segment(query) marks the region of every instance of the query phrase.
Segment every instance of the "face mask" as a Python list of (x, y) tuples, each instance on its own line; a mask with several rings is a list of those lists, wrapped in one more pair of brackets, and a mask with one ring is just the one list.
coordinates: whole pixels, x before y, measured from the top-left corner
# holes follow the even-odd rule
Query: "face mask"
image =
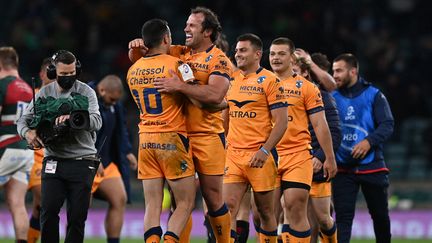
[(57, 76), (57, 81), (60, 87), (65, 90), (69, 90), (72, 87), (76, 80), (76, 76), (74, 75), (70, 75), (72, 76)]

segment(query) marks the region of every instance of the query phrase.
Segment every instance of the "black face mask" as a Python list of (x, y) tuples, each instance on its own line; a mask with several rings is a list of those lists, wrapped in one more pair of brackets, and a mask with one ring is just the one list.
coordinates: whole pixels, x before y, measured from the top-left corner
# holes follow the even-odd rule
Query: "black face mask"
[(65, 90), (69, 90), (74, 84), (76, 80), (76, 75), (72, 75), (70, 76), (57, 76), (57, 81), (60, 87)]

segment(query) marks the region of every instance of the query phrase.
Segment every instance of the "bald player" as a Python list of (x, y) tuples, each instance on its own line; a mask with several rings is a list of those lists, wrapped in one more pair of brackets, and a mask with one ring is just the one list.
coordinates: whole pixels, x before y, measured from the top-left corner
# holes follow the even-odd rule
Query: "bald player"
[[(93, 196), (107, 201), (109, 205), (105, 220), (105, 227), (108, 243), (118, 243), (123, 223), (123, 219), (127, 197), (127, 193), (129, 186), (129, 167), (136, 169), (137, 161), (132, 151), (126, 126), (123, 105), (119, 102), (123, 94), (123, 85), (121, 79), (115, 75), (107, 75), (97, 84), (95, 90), (98, 97), (99, 107), (103, 123), (102, 128), (98, 131), (96, 145), (100, 155), (103, 168), (103, 173), (97, 174), (94, 180), (92, 188)], [(93, 87), (95, 85), (89, 84)]]

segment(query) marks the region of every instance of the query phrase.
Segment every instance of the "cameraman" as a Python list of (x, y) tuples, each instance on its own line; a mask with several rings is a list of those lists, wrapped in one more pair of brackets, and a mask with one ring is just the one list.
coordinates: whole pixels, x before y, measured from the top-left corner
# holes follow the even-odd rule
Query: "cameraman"
[[(59, 242), (59, 212), (65, 200), (67, 201), (67, 229), (65, 243), (71, 242), (76, 243), (83, 242), (85, 222), (89, 205), (91, 188), (96, 171), (99, 165), (99, 161), (96, 157), (97, 151), (95, 147), (96, 133), (101, 127), (102, 121), (95, 92), (87, 85), (75, 79), (80, 72), (81, 64), (70, 51), (59, 51), (52, 58), (52, 63), (47, 70), (49, 75), (55, 76), (56, 81), (43, 87), (36, 96), (36, 101), (39, 97), (72, 98), (72, 93), (77, 93), (88, 98), (89, 126), (85, 129), (73, 131), (70, 136), (62, 137), (62, 142), (53, 142), (45, 146), (35, 129), (30, 129), (28, 124), (32, 121), (34, 116), (33, 101), (28, 107), (18, 122), (18, 132), (29, 144), (35, 148), (45, 147), (45, 156), (43, 161), (42, 176), (41, 221), (41, 239), (43, 243)], [(58, 125), (68, 121), (70, 115), (58, 115), (53, 124)]]

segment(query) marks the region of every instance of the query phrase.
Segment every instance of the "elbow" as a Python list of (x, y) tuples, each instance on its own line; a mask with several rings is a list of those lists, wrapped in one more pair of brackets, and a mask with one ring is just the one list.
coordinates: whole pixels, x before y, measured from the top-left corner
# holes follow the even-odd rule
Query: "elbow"
[(281, 131), (284, 133), (288, 127), (288, 118), (289, 117), (285, 116), (284, 117), (280, 119), (277, 123)]
[(335, 82), (331, 82), (328, 86), (327, 91), (330, 92), (331, 92), (337, 89), (337, 84)]
[(221, 95), (211, 95), (213, 96), (209, 96), (206, 103), (214, 105), (217, 105), (223, 102), (224, 100), (224, 95), (220, 96)]

